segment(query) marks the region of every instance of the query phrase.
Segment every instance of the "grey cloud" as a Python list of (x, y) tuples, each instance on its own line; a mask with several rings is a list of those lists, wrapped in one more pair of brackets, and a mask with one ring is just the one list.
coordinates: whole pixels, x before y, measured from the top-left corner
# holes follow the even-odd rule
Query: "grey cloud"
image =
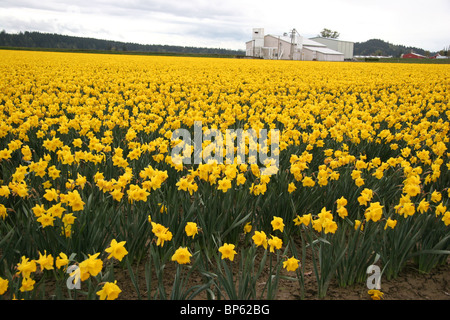
[(113, 0), (109, 1), (101, 0), (90, 1), (86, 0), (77, 1), (57, 0), (42, 1), (20, 0), (15, 1), (9, 0), (5, 0), (0, 3), (0, 7), (7, 8), (26, 8), (61, 13), (66, 13), (70, 8), (79, 10), (82, 13), (93, 13), (103, 15), (108, 15), (134, 17), (138, 18), (153, 13), (162, 13), (178, 17), (202, 19), (232, 20), (236, 18), (242, 18), (242, 10), (235, 9), (239, 7), (234, 5), (233, 1), (219, 1), (215, 2), (203, 0), (180, 1), (178, 0), (139, 0), (121, 1)]

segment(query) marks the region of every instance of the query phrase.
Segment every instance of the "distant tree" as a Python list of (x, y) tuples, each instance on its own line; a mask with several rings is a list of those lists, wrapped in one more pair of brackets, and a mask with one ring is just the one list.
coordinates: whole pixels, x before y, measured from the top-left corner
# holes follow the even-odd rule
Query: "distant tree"
[(325, 28), (320, 32), (319, 36), (325, 38), (338, 39), (340, 35), (341, 34), (336, 31), (333, 31), (329, 29)]
[(383, 51), (379, 49), (376, 50), (374, 55), (377, 56), (383, 56)]
[(439, 51), (439, 54), (442, 56), (450, 56), (450, 46), (446, 47), (443, 48), (443, 49)]

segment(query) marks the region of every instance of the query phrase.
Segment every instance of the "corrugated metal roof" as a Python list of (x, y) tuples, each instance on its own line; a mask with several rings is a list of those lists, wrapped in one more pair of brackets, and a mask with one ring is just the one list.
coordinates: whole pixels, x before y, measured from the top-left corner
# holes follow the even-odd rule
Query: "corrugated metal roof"
[[(302, 45), (305, 46), (324, 47), (326, 47), (326, 45), (312, 40), (307, 38), (302, 37)], [(291, 43), (291, 37), (289, 36), (278, 36), (270, 34), (266, 35), (269, 36), (271, 36), (275, 38), (279, 38), (281, 40), (286, 42)]]
[(305, 46), (304, 44), (303, 48), (306, 49), (313, 51), (319, 52), (325, 54), (342, 55), (343, 55), (343, 53), (336, 51), (326, 47), (307, 46)]
[(326, 47), (326, 45), (312, 40), (307, 38), (303, 38), (303, 45), (306, 46), (322, 47)]
[(291, 43), (291, 38), (288, 36), (280, 36), (269, 34), (265, 35), (266, 36), (270, 36), (274, 38), (279, 39), (286, 42)]
[(330, 38), (318, 37), (314, 37), (310, 38), (311, 40), (318, 39), (323, 39), (329, 41), (343, 42), (348, 43), (353, 43), (355, 42), (348, 41), (337, 39)]

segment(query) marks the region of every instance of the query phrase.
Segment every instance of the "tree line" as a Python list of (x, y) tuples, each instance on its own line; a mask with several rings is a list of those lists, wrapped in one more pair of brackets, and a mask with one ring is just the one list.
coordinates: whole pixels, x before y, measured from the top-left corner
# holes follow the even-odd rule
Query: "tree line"
[[(426, 56), (430, 56), (435, 54), (437, 52), (432, 52), (419, 48), (409, 46), (399, 45), (395, 45), (385, 41), (378, 39), (373, 39), (363, 42), (356, 42), (354, 45), (354, 55), (369, 56), (391, 56), (397, 58), (404, 54), (410, 53), (412, 52)], [(448, 50), (443, 49), (440, 53), (442, 55), (448, 55)]]
[(27, 31), (14, 34), (2, 30), (0, 33), (0, 46), (7, 47), (40, 48), (56, 49), (79, 50), (87, 50), (137, 52), (171, 53), (194, 54), (205, 54), (228, 55), (244, 55), (244, 51), (219, 48), (211, 48), (169, 45), (149, 44), (151, 45), (99, 39), (84, 37), (71, 36), (51, 33), (33, 32)]

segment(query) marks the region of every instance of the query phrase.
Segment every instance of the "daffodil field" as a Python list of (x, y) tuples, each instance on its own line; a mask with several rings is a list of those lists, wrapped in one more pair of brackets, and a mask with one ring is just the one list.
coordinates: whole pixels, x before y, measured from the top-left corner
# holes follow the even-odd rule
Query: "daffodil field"
[[(281, 279), (298, 284), (298, 296), (305, 297), (305, 262), (312, 264), (318, 296), (325, 299), (331, 280), (344, 287), (366, 282), (368, 266), (379, 265), (382, 279), (395, 279), (408, 263), (424, 274), (447, 261), (450, 251), (450, 65), (441, 65), (314, 62), (64, 53), (0, 50), (0, 299), (121, 299), (124, 278), (133, 286), (139, 299), (276, 299)], [(201, 131), (234, 129), (279, 130), (279, 144), (268, 150), (280, 160), (271, 174), (261, 174), (267, 163), (207, 161), (202, 163), (176, 162), (172, 152), (180, 141), (171, 138), (178, 128), (194, 133), (194, 123), (202, 123)], [(195, 276), (202, 281), (190, 286), (189, 279)], [(205, 140), (200, 147), (204, 151), (213, 142)], [(166, 273), (167, 265), (174, 265), (176, 272)], [(137, 265), (144, 266), (144, 274), (137, 274)], [(265, 282), (263, 290), (256, 290), (256, 283)], [(169, 290), (163, 284), (165, 280), (173, 284)]]

